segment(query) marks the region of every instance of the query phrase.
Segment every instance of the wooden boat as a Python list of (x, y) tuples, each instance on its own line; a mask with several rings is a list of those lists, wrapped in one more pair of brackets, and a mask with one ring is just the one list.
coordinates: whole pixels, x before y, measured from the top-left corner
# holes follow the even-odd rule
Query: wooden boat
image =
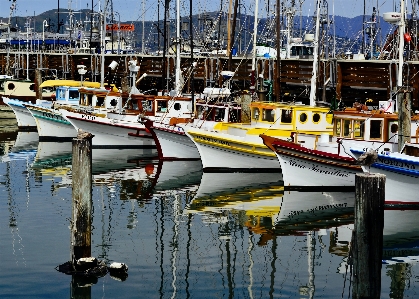
[[(241, 106), (236, 102), (227, 101), (226, 99), (230, 94), (229, 89), (211, 88), (205, 88), (203, 93), (204, 97), (196, 99), (193, 111), (190, 109), (181, 117), (170, 112), (159, 117), (143, 117), (141, 120), (150, 132), (154, 136), (159, 153), (159, 158), (166, 160), (200, 159), (200, 155), (197, 148), (190, 138), (185, 135), (185, 127), (204, 127), (208, 129), (212, 128), (220, 122), (241, 122)], [(193, 104), (190, 98), (189, 99), (188, 106)], [(204, 119), (204, 110), (206, 114)]]
[[(416, 197), (419, 192), (419, 144), (406, 143), (401, 152), (396, 152), (386, 151), (378, 152), (378, 159), (371, 166), (362, 166), (364, 172), (382, 173), (386, 176), (385, 194), (386, 198), (385, 200), (386, 204), (399, 208), (401, 207), (419, 209), (419, 199)], [(356, 159), (365, 152), (356, 148), (351, 148), (351, 152), (355, 155)]]
[(35, 119), (33, 118), (31, 114), (24, 105), (25, 102), (18, 100), (12, 99), (6, 98), (8, 97), (3, 97), (3, 102), (12, 109), (17, 121), (18, 127), (21, 130), (36, 130), (36, 127), (37, 128)]
[(261, 134), (260, 136), (265, 144), (276, 156), (281, 166), (285, 186), (291, 186), (295, 188), (299, 187), (318, 186), (332, 187), (347, 186), (355, 187), (355, 173), (362, 173), (362, 168), (355, 164), (355, 159), (350, 157), (308, 148), (290, 141), (282, 140), (278, 138)]
[(280, 171), (280, 166), (274, 153), (267, 148), (259, 137), (262, 133), (284, 139), (288, 139), (292, 133), (299, 132), (308, 133), (301, 140), (308, 147), (314, 147), (316, 140), (314, 136), (321, 133), (332, 134), (331, 118), (328, 114), (330, 108), (295, 104), (295, 103), (250, 102), (251, 123), (228, 123), (220, 122), (216, 126), (207, 128), (203, 126), (184, 126), (187, 135), (195, 144), (199, 151), (203, 165), (204, 171), (268, 171)]
[[(41, 105), (25, 104), (24, 105), (36, 121), (38, 131), (40, 140), (44, 141), (61, 140), (61, 141), (70, 140), (76, 136), (77, 132), (73, 125), (63, 116), (59, 109), (62, 108), (73, 110), (74, 109), (81, 109), (85, 110), (94, 109), (99, 106), (98, 110), (106, 108), (115, 97), (120, 96), (106, 97), (111, 92), (106, 89), (81, 87), (61, 86), (56, 88), (56, 99), (49, 108)], [(89, 98), (91, 100), (83, 105), (80, 105), (85, 98)]]

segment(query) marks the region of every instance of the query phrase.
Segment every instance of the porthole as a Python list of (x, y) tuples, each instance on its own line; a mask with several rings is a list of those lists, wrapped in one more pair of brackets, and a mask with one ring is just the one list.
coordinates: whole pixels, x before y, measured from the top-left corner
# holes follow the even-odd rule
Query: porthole
[(321, 117), (320, 118), (320, 114), (316, 113), (314, 113), (312, 118), (314, 123), (318, 123), (319, 122)]
[(301, 113), (299, 117), (299, 119), (301, 123), (305, 123), (307, 121), (308, 117), (306, 113)]
[(15, 84), (13, 83), (9, 83), (7, 87), (8, 87), (8, 90), (14, 90), (15, 88)]

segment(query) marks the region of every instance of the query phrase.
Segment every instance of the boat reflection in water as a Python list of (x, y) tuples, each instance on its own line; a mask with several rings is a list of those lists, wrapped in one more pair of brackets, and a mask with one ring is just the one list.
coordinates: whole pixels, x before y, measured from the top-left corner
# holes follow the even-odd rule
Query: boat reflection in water
[[(353, 211), (355, 192), (339, 192), (328, 190), (300, 192), (284, 190), (281, 173), (203, 173), (200, 161), (160, 161), (143, 156), (134, 150), (92, 149), (93, 168), (92, 255), (107, 262), (125, 262), (129, 267), (129, 276), (123, 284), (125, 299), (138, 298), (138, 293), (147, 298), (210, 298), (220, 296), (255, 298), (283, 297), (296, 298), (333, 298), (348, 297), (351, 284), (348, 263), (353, 225)], [(29, 146), (37, 154), (30, 160), (21, 160), (10, 154), (9, 160), (0, 163), (0, 192), (5, 200), (0, 200), (0, 225), (9, 228), (0, 230), (0, 250), (3, 259), (0, 274), (0, 293), (8, 297), (68, 298), (71, 277), (53, 272), (54, 267), (69, 259), (69, 226), (72, 202), (71, 178), (71, 161), (72, 147), (70, 143), (41, 143)], [(382, 298), (389, 298), (389, 294), (403, 293), (405, 298), (416, 298), (418, 267), (415, 261), (419, 233), (415, 232), (419, 218), (419, 211), (399, 211), (385, 210), (384, 263), (381, 274), (382, 282)], [(104, 277), (81, 292), (90, 292), (92, 298), (119, 298), (121, 293), (121, 281)], [(36, 279), (41, 273), (46, 279)]]
[(38, 141), (38, 132), (18, 131), (16, 136), (12, 137), (16, 137), (6, 143), (5, 150), (1, 159), (2, 162), (7, 162), (13, 160), (19, 159), (23, 159), (27, 160), (31, 163), (35, 157), (37, 151)]
[(205, 215), (206, 220), (212, 219), (217, 222), (222, 220), (226, 211), (241, 214), (244, 226), (248, 227), (252, 232), (271, 235), (269, 236), (294, 234), (300, 231), (308, 231), (353, 222), (354, 192), (312, 192), (284, 191), (281, 174), (263, 173), (203, 173), (201, 184), (194, 199), (188, 204), (186, 212), (189, 213)]

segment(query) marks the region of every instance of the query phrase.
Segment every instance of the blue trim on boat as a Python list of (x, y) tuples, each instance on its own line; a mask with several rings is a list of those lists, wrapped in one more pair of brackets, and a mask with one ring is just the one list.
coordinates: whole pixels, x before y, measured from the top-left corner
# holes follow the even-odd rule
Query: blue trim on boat
[[(407, 169), (406, 167), (402, 167), (388, 164), (382, 161), (390, 161), (394, 163), (391, 164), (400, 164), (405, 166), (410, 165), (414, 168), (416, 167), (414, 166), (419, 166), (419, 162), (411, 160), (400, 158), (388, 156), (379, 154), (378, 157), (379, 160), (382, 160), (371, 165), (371, 167), (384, 170), (395, 173), (399, 173), (404, 175), (415, 176), (419, 177), (419, 170), (413, 169)], [(352, 153), (359, 154), (363, 154), (364, 152), (365, 151), (354, 149), (350, 149)]]

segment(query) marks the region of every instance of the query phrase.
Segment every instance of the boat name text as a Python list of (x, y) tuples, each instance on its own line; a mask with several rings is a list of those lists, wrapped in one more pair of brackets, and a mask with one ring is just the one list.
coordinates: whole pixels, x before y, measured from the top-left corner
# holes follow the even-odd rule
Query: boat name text
[(320, 169), (319, 167), (313, 164), (311, 167), (308, 167), (302, 164), (300, 164), (296, 161), (294, 160), (290, 160), (289, 162), (290, 166), (308, 170), (316, 172), (320, 174), (333, 175), (333, 176), (342, 177), (349, 177), (350, 174), (348, 173), (344, 173), (338, 170), (333, 171)]
[(218, 143), (224, 145), (230, 146), (230, 143), (228, 141), (220, 140), (208, 137), (197, 135), (196, 138), (201, 140), (209, 142)]

